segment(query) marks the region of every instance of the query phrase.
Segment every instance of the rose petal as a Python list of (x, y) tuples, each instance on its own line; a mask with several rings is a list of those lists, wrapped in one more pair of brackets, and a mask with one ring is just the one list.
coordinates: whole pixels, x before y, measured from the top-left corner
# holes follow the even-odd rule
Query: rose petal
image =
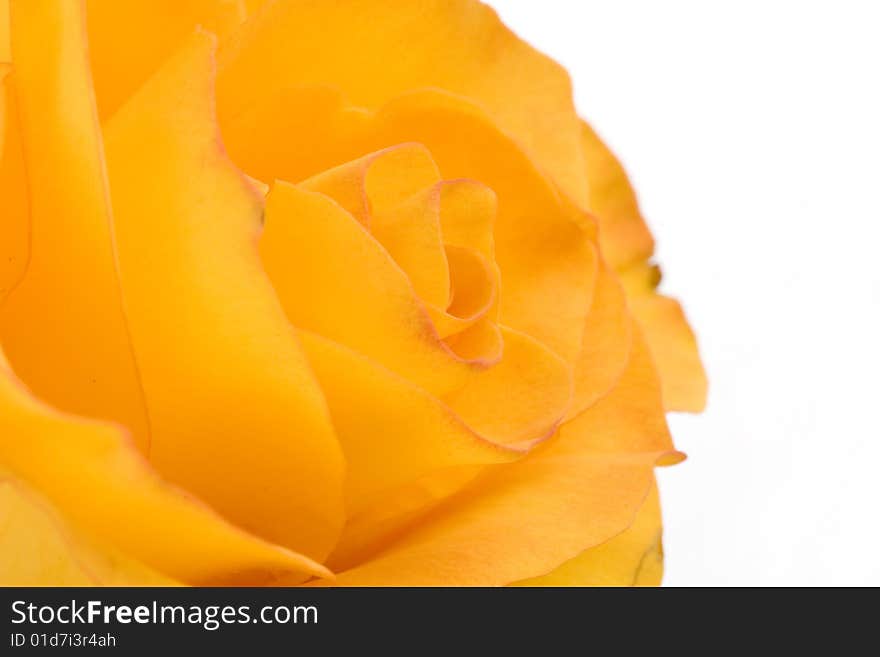
[(82, 4), (49, 0), (11, 2), (15, 68), (13, 78), (18, 106), (30, 204), (31, 230), (30, 260), (25, 276), (0, 306), (0, 336), (10, 363), (36, 394), (58, 408), (81, 415), (113, 420), (131, 429), (139, 447), (146, 450), (149, 440), (148, 423), (134, 355), (131, 350), (120, 291), (100, 135), (91, 87)]
[(484, 318), (497, 319), (497, 308), (499, 296), (498, 283), (499, 274), (496, 266), (477, 251), (473, 249), (448, 245), (444, 248), (449, 271), (449, 284), (452, 295), (444, 310), (432, 305), (426, 305), (428, 312), (439, 335), (445, 339), (455, 334), (460, 333)]
[(497, 195), (490, 187), (477, 181), (465, 179), (456, 179), (440, 182), (440, 193), (442, 233), (447, 245), (474, 249), (483, 255), (487, 261), (495, 262), (494, 227), (497, 210)]
[(619, 161), (586, 122), (581, 122), (581, 139), (585, 160), (589, 192), (587, 207), (598, 217), (600, 224), (600, 242), (603, 254), (613, 268), (617, 268), (649, 258), (653, 252), (654, 246), (653, 238), (640, 212), (635, 193)]
[(325, 196), (279, 181), (267, 198), (266, 229), (260, 248), (266, 268), (293, 325), (343, 344), (373, 359), (449, 404), (466, 423), (491, 440), (504, 443), (545, 438), (566, 412), (570, 398), (571, 379), (566, 363), (536, 340), (511, 329), (505, 335), (504, 357), (495, 365), (463, 362), (443, 344), (409, 281), (389, 255), (353, 216)]
[(529, 336), (502, 325), (500, 329), (503, 337), (504, 351), (501, 360), (491, 368), (472, 374), (462, 388), (446, 396), (444, 400), (475, 430), (503, 444), (523, 444), (548, 438), (558, 426), (568, 410), (572, 393), (571, 374), (566, 364), (557, 355)]
[(576, 415), (593, 404), (611, 389), (623, 373), (628, 361), (632, 340), (631, 329), (632, 321), (625, 294), (615, 274), (608, 265), (600, 261), (597, 265), (598, 269), (596, 283), (584, 328), (582, 348), (574, 365), (574, 395), (569, 417)]
[(442, 501), (463, 488), (486, 469), (482, 466), (461, 466), (435, 471), (417, 480), (388, 491), (375, 499), (373, 503), (349, 518), (340, 541), (327, 561), (327, 566), (335, 572), (350, 569), (369, 560), (381, 549), (386, 548)]
[(632, 311), (642, 328), (661, 376), (664, 404), (668, 410), (694, 412), (701, 412), (706, 406), (708, 382), (699, 354), (695, 336), (678, 301), (662, 295), (652, 294), (631, 299)]
[(497, 196), (498, 208), (495, 223), (495, 255), (502, 279), (501, 322), (542, 342), (571, 363), (580, 350), (583, 328), (595, 279), (595, 251), (591, 243), (593, 236), (562, 201), (552, 183), (538, 171), (519, 147), (496, 128), (478, 108), (463, 100), (434, 91), (405, 95), (384, 106), (377, 114), (370, 132), (370, 147), (375, 148), (402, 141), (414, 141), (426, 145), (445, 179), (475, 179), (491, 188)]
[(107, 159), (116, 221), (122, 279), (134, 342), (140, 360), (154, 435), (150, 458), (168, 479), (186, 486), (244, 528), (317, 559), (323, 559), (337, 539), (343, 519), (343, 462), (321, 391), (258, 259), (257, 244), (262, 213), (262, 198), (227, 160), (218, 136), (213, 110), (213, 37), (200, 31), (106, 124)]
[(497, 323), (488, 318), (484, 317), (462, 331), (446, 338), (445, 342), (456, 355), (467, 360), (478, 360), (486, 362), (495, 363), (499, 361), (503, 353), (504, 344), (502, 332)]
[(661, 583), (663, 571), (663, 559), (661, 543), (662, 529), (659, 496), (655, 483), (644, 503), (638, 511), (631, 526), (618, 535), (570, 560), (546, 575), (513, 583), (514, 586), (657, 586)]
[[(24, 274), (30, 251), (30, 224), (26, 177), (20, 139), (21, 139), (18, 113), (15, 100), (12, 67), (8, 64), (0, 63), (0, 198), (3, 204), (3, 219), (0, 223), (0, 303), (18, 283)], [(0, 4), (0, 15), (5, 8)]]
[[(328, 84), (340, 88), (355, 104), (374, 109), (401, 93), (415, 88), (434, 87), (477, 100), (508, 135), (513, 135), (571, 196), (584, 205), (586, 191), (578, 122), (572, 102), (570, 80), (563, 68), (516, 37), (498, 18), (492, 9), (474, 0), (391, 0), (380, 2), (345, 0), (334, 2), (270, 2), (224, 44), (218, 98), (221, 114), (234, 114), (250, 99), (288, 87), (305, 84)], [(400, 53), (400, 43), (406, 43), (405, 56)], [(333, 53), (326, 57), (315, 57), (320, 52)]]
[(403, 144), (367, 155), (322, 172), (300, 183), (302, 188), (329, 196), (360, 221), (370, 231), (374, 214), (388, 211), (440, 180), (439, 172), (429, 152), (419, 144)]
[[(254, 177), (269, 182), (278, 179), (298, 183), (360, 158), (371, 150), (363, 146), (363, 132), (372, 121), (372, 113), (349, 105), (335, 88), (324, 86), (286, 88), (271, 94), (259, 93), (241, 112), (218, 112), (222, 133), (231, 158), (240, 167)], [(358, 218), (363, 212), (356, 198), (338, 200), (346, 209)], [(433, 170), (425, 173), (436, 176), (436, 166), (431, 159)], [(417, 170), (423, 169), (416, 160)], [(368, 159), (360, 164), (370, 164)]]
[(10, 28), (9, 13), (9, 0), (0, 0), (0, 62), (11, 62)]
[[(105, 544), (159, 572), (191, 584), (259, 582), (290, 573), (326, 576), (327, 571), (307, 558), (259, 540), (226, 523), (212, 511), (158, 479), (121, 430), (109, 425), (65, 415), (34, 399), (14, 377), (0, 353), (0, 467), (46, 498), (65, 518), (100, 543)], [(3, 549), (19, 549), (18, 538), (4, 539)], [(2, 553), (0, 563), (12, 557)]]
[(355, 218), (327, 196), (278, 181), (267, 198), (266, 228), (259, 245), (264, 266), (293, 325), (334, 340), (374, 359), (434, 394), (442, 394), (461, 386), (473, 366), (455, 357), (441, 342), (405, 274)]
[(227, 35), (241, 22), (245, 13), (238, 0), (107, 0), (87, 0), (87, 13), (90, 51), (99, 112), (102, 119), (109, 118), (155, 73), (166, 59), (176, 52), (199, 25), (219, 36)]
[(335, 426), (347, 459), (348, 475), (346, 483), (348, 513), (355, 514), (371, 503), (377, 494), (413, 481), (430, 472), (450, 467), (510, 462), (521, 456), (524, 451), (496, 444), (477, 434), (446, 406), (411, 383), (348, 348), (311, 333), (301, 332), (302, 342), (328, 401)]
[(659, 385), (645, 344), (637, 333), (628, 369), (613, 392), (562, 428), (559, 436), (516, 463), (491, 470), (471, 486), (438, 507), (366, 563), (340, 573), (336, 582), (342, 585), (490, 585), (507, 584), (547, 573), (589, 548), (601, 544), (629, 527), (653, 483), (653, 466), (656, 461), (672, 462), (681, 458), (672, 449), (660, 399)]
[[(550, 179), (541, 173), (518, 145), (496, 127), (485, 113), (471, 102), (436, 90), (407, 94), (388, 103), (371, 115), (350, 106), (330, 90), (315, 88), (286, 89), (236, 115), (220, 115), (232, 158), (244, 169), (267, 180), (275, 178), (296, 181), (366, 153), (410, 142), (425, 144), (445, 179), (473, 179), (491, 188), (498, 197), (495, 223), (495, 255), (503, 284), (501, 299), (502, 322), (539, 340), (572, 364), (580, 350), (596, 272), (595, 231), (582, 216), (582, 212), (565, 202)], [(357, 196), (345, 200), (334, 190), (331, 195), (358, 217)]]
[[(625, 287), (631, 309), (640, 322), (648, 341), (662, 380), (664, 402), (668, 410), (699, 412), (704, 408), (707, 394), (707, 378), (700, 359), (695, 337), (679, 304), (673, 300), (656, 293), (655, 289), (660, 281), (659, 269), (647, 262), (654, 250), (653, 238), (640, 212), (634, 191), (620, 162), (587, 124), (582, 123), (582, 135), (589, 182), (589, 206), (598, 217), (602, 250), (609, 263), (617, 270)], [(608, 321), (610, 313), (616, 313), (619, 303), (616, 292), (614, 302), (605, 301), (597, 306)], [(604, 349), (598, 352), (600, 359), (606, 359), (612, 350)], [(606, 340), (621, 333), (605, 330)]]
[(409, 278), (417, 295), (429, 306), (446, 309), (451, 301), (450, 266), (444, 246), (439, 213), (439, 195), (428, 188), (391, 207), (371, 213), (370, 231)]
[(135, 560), (126, 557), (113, 548), (101, 545), (67, 523), (51, 505), (32, 490), (0, 471), (0, 579), (1, 586), (174, 586), (176, 582), (147, 568)]

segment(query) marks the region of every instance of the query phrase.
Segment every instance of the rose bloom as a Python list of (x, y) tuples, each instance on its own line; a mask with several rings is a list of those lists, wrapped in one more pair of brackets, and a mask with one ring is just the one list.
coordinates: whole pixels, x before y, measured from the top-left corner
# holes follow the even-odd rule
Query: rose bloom
[(666, 427), (665, 410), (700, 410), (706, 385), (694, 339), (677, 302), (656, 292), (660, 271), (650, 261), (654, 244), (620, 164), (575, 112), (567, 73), (505, 29), (491, 9), (472, 0), (0, 0), (0, 345), (0, 582), (7, 584), (373, 585), (658, 584), (662, 574), (661, 522), (653, 467), (679, 461)]

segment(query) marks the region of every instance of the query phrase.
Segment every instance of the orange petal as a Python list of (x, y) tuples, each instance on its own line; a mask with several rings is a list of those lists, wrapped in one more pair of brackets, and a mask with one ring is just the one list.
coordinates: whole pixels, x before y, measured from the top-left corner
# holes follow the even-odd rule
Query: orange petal
[(450, 266), (444, 246), (440, 220), (439, 194), (431, 188), (426, 188), (397, 204), (379, 211), (373, 211), (369, 227), (372, 234), (383, 246), (401, 269), (407, 274), (417, 295), (428, 305), (445, 309), (451, 301), (450, 276)]
[(439, 172), (429, 152), (419, 144), (403, 144), (370, 154), (322, 172), (300, 183), (304, 189), (319, 192), (332, 198), (368, 228), (372, 228), (373, 215), (390, 210), (431, 185), (439, 181)]
[[(582, 436), (583, 444), (592, 451), (610, 454), (629, 453), (671, 453), (674, 449), (668, 429), (662, 404), (661, 383), (647, 341), (638, 326), (632, 325), (632, 340), (626, 368), (609, 395), (564, 424), (562, 431)], [(662, 465), (672, 464), (676, 457), (672, 456), (669, 460), (664, 460)]]
[(444, 249), (448, 271), (449, 287), (451, 294), (444, 311), (438, 306), (426, 305), (438, 334), (444, 339), (454, 334), (459, 333), (486, 317), (497, 319), (498, 285), (499, 274), (496, 266), (475, 249), (446, 245)]
[(343, 463), (325, 402), (295, 335), (258, 260), (257, 244), (262, 213), (262, 197), (226, 158), (214, 122), (212, 90), (214, 38), (200, 31), (106, 125), (107, 157), (117, 228), (122, 277), (134, 342), (140, 358), (154, 436), (150, 455), (157, 468), (172, 481), (186, 486), (245, 529), (321, 560), (336, 541), (343, 520), (342, 495)]
[[(327, 571), (307, 558), (255, 538), (230, 525), (201, 504), (159, 480), (120, 430), (109, 425), (65, 415), (35, 400), (15, 378), (0, 355), (0, 466), (47, 499), (66, 519), (94, 539), (167, 576), (192, 584), (258, 582), (291, 573), (327, 576)], [(27, 533), (16, 531), (12, 538), (3, 540), (3, 549), (20, 550), (23, 541), (38, 538), (51, 540), (53, 536), (45, 536), (45, 517), (28, 511), (23, 520), (35, 523)], [(0, 562), (13, 557), (2, 552)], [(52, 550), (48, 543), (39, 549)]]
[(705, 409), (708, 385), (707, 377), (700, 358), (695, 336), (678, 301), (662, 295), (652, 294), (634, 298), (631, 302), (632, 310), (644, 332), (662, 381), (664, 403), (667, 409), (677, 411), (699, 412)]
[[(265, 181), (279, 179), (297, 183), (359, 158), (371, 150), (363, 147), (363, 130), (373, 120), (370, 113), (349, 105), (335, 88), (324, 86), (285, 88), (276, 94), (257, 95), (246, 108), (239, 112), (218, 112), (223, 136), (231, 157), (240, 167), (251, 175)], [(349, 200), (337, 199), (348, 211), (359, 217), (357, 197)], [(325, 190), (330, 195), (336, 198), (335, 194)]]
[(147, 568), (135, 560), (126, 557), (113, 548), (98, 543), (66, 522), (52, 506), (33, 491), (0, 470), (0, 579), (1, 586), (174, 586), (176, 582)]
[(504, 356), (495, 366), (478, 368), (462, 361), (443, 344), (405, 274), (400, 270), (387, 253), (352, 215), (324, 196), (279, 181), (268, 196), (265, 233), (261, 242), (262, 259), (293, 325), (330, 339), (373, 359), (446, 402), (479, 433), (492, 440), (507, 443), (546, 437), (561, 419), (569, 404), (571, 381), (567, 366), (559, 357), (532, 338), (510, 329), (504, 333)]
[[(273, 2), (257, 13), (224, 46), (218, 96), (221, 114), (234, 114), (252, 98), (293, 86), (307, 84), (328, 84), (338, 87), (357, 105), (375, 109), (394, 96), (412, 89), (434, 87), (476, 100), (507, 133), (515, 137), (538, 162), (582, 205), (586, 202), (583, 160), (578, 138), (579, 126), (573, 105), (569, 78), (563, 68), (522, 41), (502, 24), (492, 9), (475, 0), (443, 0), (366, 2), (362, 0), (346, 0), (329, 3)], [(399, 43), (407, 43), (405, 57), (400, 54)], [(333, 53), (324, 58), (316, 53)]]
[(661, 541), (662, 529), (659, 495), (655, 483), (644, 503), (638, 511), (631, 526), (620, 534), (568, 561), (546, 575), (514, 583), (516, 586), (659, 586), (662, 580), (663, 564)]
[(622, 374), (628, 362), (632, 340), (631, 330), (632, 320), (624, 291), (615, 274), (605, 262), (599, 261), (596, 283), (584, 328), (582, 348), (575, 363), (573, 376), (574, 386), (574, 397), (568, 417), (576, 415), (594, 403), (611, 389)]
[(460, 332), (445, 338), (446, 345), (457, 355), (465, 360), (497, 363), (502, 357), (504, 345), (502, 332), (497, 323), (490, 319), (484, 317)]
[(11, 61), (10, 31), (9, 10), (9, 0), (0, 0), (0, 62), (7, 62)]
[(652, 481), (652, 467), (657, 455), (623, 458), (566, 455), (560, 458), (537, 454), (519, 463), (507, 466), (487, 476), (467, 491), (454, 497), (384, 551), (364, 564), (340, 573), (334, 583), (344, 586), (384, 585), (389, 586), (484, 586), (503, 585), (545, 573), (589, 547), (602, 543), (628, 525)]
[(358, 513), (349, 518), (340, 541), (327, 561), (327, 566), (335, 572), (349, 569), (370, 560), (381, 548), (386, 548), (404, 532), (442, 502), (474, 480), (486, 467), (477, 465), (453, 467), (433, 472), (417, 480), (385, 492)]
[(573, 362), (581, 346), (583, 328), (594, 283), (595, 257), (591, 234), (563, 203), (552, 183), (536, 169), (533, 163), (519, 147), (496, 128), (478, 108), (468, 102), (434, 91), (428, 91), (396, 98), (377, 113), (370, 131), (370, 148), (378, 148), (403, 141), (418, 141), (429, 149), (444, 178), (477, 180), (494, 190), (498, 201), (495, 223), (495, 255), (502, 279), (501, 322), (538, 340), (569, 362)]
[(588, 207), (598, 217), (600, 225), (600, 242), (603, 255), (613, 267), (617, 268), (649, 258), (653, 252), (654, 241), (639, 209), (635, 193), (621, 164), (593, 130), (586, 122), (581, 122), (581, 141), (585, 158), (589, 192)]
[(494, 227), (497, 210), (497, 195), (490, 187), (477, 181), (465, 179), (457, 179), (440, 182), (440, 215), (444, 243), (450, 246), (475, 249), (489, 262), (495, 262)]
[(113, 420), (131, 429), (139, 446), (145, 450), (149, 440), (146, 414), (134, 356), (131, 350), (118, 280), (112, 223), (99, 130), (91, 87), (83, 10), (79, 2), (48, 0), (14, 0), (11, 5), (15, 68), (13, 76), (18, 105), (31, 211), (31, 254), (26, 274), (0, 307), (0, 337), (12, 366), (38, 396), (60, 409), (82, 415)]
[(672, 450), (661, 404), (659, 386), (645, 345), (637, 338), (627, 370), (615, 390), (561, 429), (559, 436), (542, 445), (521, 461), (491, 470), (472, 485), (432, 511), (428, 516), (366, 563), (340, 573), (336, 582), (342, 585), (492, 585), (507, 584), (548, 573), (585, 550), (601, 544), (629, 527), (653, 483), (653, 466), (656, 461), (673, 462), (681, 457)]
[(462, 388), (443, 398), (466, 423), (480, 433), (504, 444), (528, 443), (546, 438), (556, 429), (568, 410), (572, 393), (571, 374), (565, 362), (535, 339), (508, 327), (501, 326), (504, 346), (503, 358), (495, 365), (471, 376)]
[[(0, 222), (0, 303), (22, 278), (26, 268), (30, 250), (30, 225), (27, 183), (21, 146), (19, 119), (15, 100), (12, 67), (7, 64), (0, 64), (0, 196), (3, 206), (3, 216)], [(7, 8), (0, 5), (0, 15)]]
[(244, 18), (244, 9), (238, 0), (103, 0), (87, 0), (87, 13), (91, 58), (100, 115), (104, 119), (112, 116), (167, 59), (180, 48), (196, 27), (200, 26), (220, 36), (230, 33)]
[(377, 494), (413, 481), (429, 473), (443, 468), (509, 462), (521, 456), (522, 451), (493, 443), (474, 432), (443, 404), (406, 380), (347, 348), (317, 335), (301, 331), (301, 339), (326, 396), (348, 465), (347, 489), (349, 514), (356, 514), (369, 504)]
[[(493, 123), (486, 113), (472, 103), (435, 90), (404, 95), (389, 102), (373, 114), (356, 109), (325, 87), (289, 88), (237, 114), (221, 115), (232, 158), (247, 171), (269, 181), (274, 178), (296, 181), (316, 174), (323, 180), (323, 169), (371, 152), (410, 142), (425, 144), (445, 180), (477, 180), (497, 194), (497, 216), (494, 222), (494, 255), (503, 279), (502, 322), (541, 341), (569, 362), (573, 362), (581, 348), (583, 328), (595, 280), (596, 258), (593, 246), (594, 232), (564, 201), (553, 182), (538, 170), (525, 152)], [(483, 217), (495, 203), (490, 195), (480, 199), (472, 192), (458, 202), (475, 217)], [(350, 190), (350, 198), (341, 197), (337, 188), (321, 188), (353, 214), (362, 219), (361, 197)], [(346, 183), (348, 190), (355, 189), (350, 178)], [(332, 179), (342, 182), (337, 172)]]
[[(625, 287), (631, 309), (643, 327), (662, 380), (664, 402), (667, 409), (698, 412), (704, 408), (707, 391), (707, 380), (699, 355), (695, 338), (678, 303), (655, 293), (660, 277), (659, 269), (648, 262), (654, 248), (653, 238), (640, 212), (635, 193), (620, 162), (599, 138), (589, 125), (582, 123), (582, 135), (589, 182), (589, 206), (598, 218), (600, 226), (600, 242), (603, 254), (619, 274)], [(616, 313), (617, 301), (598, 306), (602, 314)], [(609, 359), (613, 350), (603, 349), (597, 352), (600, 359)], [(605, 330), (606, 339), (621, 333)]]
[(433, 394), (441, 394), (460, 387), (472, 366), (455, 357), (441, 341), (405, 274), (357, 220), (327, 196), (278, 182), (267, 197), (266, 228), (259, 247), (263, 262), (291, 322), (296, 326), (336, 341), (374, 359)]

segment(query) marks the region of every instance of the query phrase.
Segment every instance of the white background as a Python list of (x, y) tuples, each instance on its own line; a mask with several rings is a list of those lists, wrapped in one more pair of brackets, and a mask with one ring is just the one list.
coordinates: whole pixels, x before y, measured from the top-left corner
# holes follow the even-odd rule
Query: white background
[(524, 38), (565, 65), (573, 77), (578, 108), (622, 159), (639, 193), (642, 208), (657, 238), (664, 290), (682, 299), (698, 335), (710, 380), (709, 408), (703, 416), (673, 416), (670, 421), (678, 446), (690, 455), (686, 463), (659, 473), (665, 514), (666, 585), (880, 585), (880, 422), (880, 88), (880, 3), (875, 1), (565, 0), (490, 0), (506, 22)]

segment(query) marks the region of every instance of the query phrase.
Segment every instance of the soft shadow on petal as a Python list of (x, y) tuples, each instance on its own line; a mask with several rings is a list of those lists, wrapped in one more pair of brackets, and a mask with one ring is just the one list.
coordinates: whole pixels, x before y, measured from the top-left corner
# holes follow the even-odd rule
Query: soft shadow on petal
[(0, 469), (0, 586), (175, 586), (176, 581), (153, 571), (133, 559), (124, 556), (113, 548), (100, 544), (72, 526), (44, 499), (35, 492)]
[[(2, 202), (3, 219), (0, 223), (0, 303), (22, 279), (30, 256), (30, 226), (28, 188), (21, 143), (21, 135), (18, 112), (14, 89), (13, 70), (10, 64), (0, 63), (0, 198)], [(0, 2), (0, 14), (5, 10)]]
[[(476, 100), (502, 129), (522, 143), (533, 158), (559, 182), (569, 195), (584, 205), (586, 190), (578, 121), (573, 105), (570, 80), (563, 68), (516, 37), (499, 19), (491, 8), (475, 0), (344, 0), (332, 2), (269, 2), (223, 44), (218, 96), (221, 114), (234, 114), (252, 98), (296, 85), (325, 84), (339, 87), (355, 104), (374, 109), (401, 93), (417, 88), (434, 87)], [(405, 54), (400, 52), (400, 43), (406, 43)], [(315, 54), (332, 52), (332, 56), (320, 57)]]
[(85, 24), (81, 3), (50, 0), (16, 0), (11, 3), (15, 69), (13, 73), (30, 202), (31, 236), (30, 260), (25, 275), (0, 306), (0, 340), (15, 371), (38, 396), (54, 406), (75, 414), (117, 421), (131, 430), (140, 449), (147, 450), (149, 442), (148, 421), (135, 358), (129, 339), (119, 281), (101, 135), (96, 116), (87, 56)]
[(176, 52), (198, 26), (222, 37), (232, 32), (244, 18), (245, 13), (238, 0), (87, 0), (86, 5), (91, 59), (99, 113), (102, 120), (108, 119), (160, 68), (164, 61)]
[(451, 467), (506, 463), (521, 457), (525, 450), (498, 444), (478, 434), (441, 402), (410, 382), (394, 374), (375, 362), (335, 342), (307, 332), (300, 332), (303, 345), (330, 406), (336, 430), (345, 453), (348, 466), (346, 485), (348, 515), (357, 514), (374, 501), (375, 497), (395, 487), (409, 483), (431, 472)]
[(584, 551), (605, 542), (629, 527), (652, 485), (654, 463), (679, 461), (681, 457), (672, 447), (662, 409), (659, 386), (646, 348), (638, 332), (627, 370), (613, 391), (560, 430), (559, 436), (547, 442), (516, 463), (490, 469), (469, 486), (415, 521), (411, 527), (387, 538), (380, 551), (360, 565), (339, 573), (337, 583), (344, 585), (501, 585), (545, 574)]
[[(291, 573), (301, 580), (309, 575), (328, 576), (326, 569), (303, 556), (265, 542), (225, 522), (220, 516), (193, 498), (162, 481), (133, 446), (124, 432), (114, 426), (63, 414), (35, 399), (15, 377), (0, 353), (0, 468), (47, 500), (69, 522), (102, 545), (171, 578), (190, 584), (261, 583)], [(41, 536), (46, 520), (38, 514), (30, 519), (38, 525), (36, 536), (23, 535), (3, 540), (3, 549), (18, 550), (22, 540), (39, 540), (39, 549), (52, 550), (52, 535)], [(14, 555), (0, 554), (0, 563)]]
[(106, 125), (107, 160), (116, 222), (121, 276), (134, 344), (140, 361), (153, 430), (150, 458), (165, 477), (191, 490), (245, 529), (322, 561), (336, 541), (343, 521), (343, 461), (323, 395), (261, 264), (257, 249), (264, 199), (226, 158), (217, 130), (213, 112), (214, 37), (199, 31)]

